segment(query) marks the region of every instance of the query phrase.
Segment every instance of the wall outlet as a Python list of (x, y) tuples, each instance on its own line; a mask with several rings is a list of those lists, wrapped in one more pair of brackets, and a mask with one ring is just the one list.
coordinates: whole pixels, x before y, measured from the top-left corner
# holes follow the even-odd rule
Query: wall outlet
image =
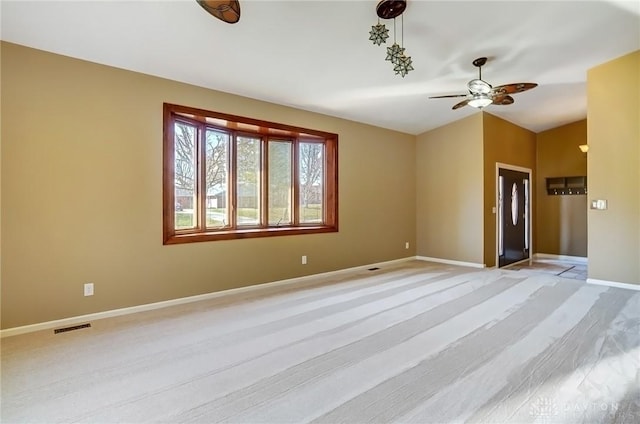
[(85, 283), (84, 286), (84, 296), (93, 296), (94, 294), (94, 284), (92, 283)]
[(410, 245), (409, 242), (406, 242), (405, 245), (405, 249), (409, 249)]
[(301, 263), (304, 265), (308, 264), (307, 263), (307, 256), (305, 255), (304, 254), (301, 258)]

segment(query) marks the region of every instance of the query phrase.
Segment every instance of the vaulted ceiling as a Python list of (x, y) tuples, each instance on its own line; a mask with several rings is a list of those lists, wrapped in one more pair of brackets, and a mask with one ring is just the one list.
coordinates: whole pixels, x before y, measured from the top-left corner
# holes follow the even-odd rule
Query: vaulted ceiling
[(376, 46), (368, 39), (371, 26), (377, 23), (376, 1), (295, 1), (241, 0), (241, 21), (228, 25), (205, 12), (194, 0), (164, 1), (1, 1), (1, 39), (26, 46), (262, 100), (414, 134), (418, 134), (477, 112), (475, 108), (450, 109), (459, 99), (427, 99), (435, 95), (466, 93), (466, 83), (478, 75), (471, 62), (482, 55), (490, 59), (483, 69), (483, 79), (495, 86), (513, 82), (537, 82), (538, 88), (514, 95), (515, 104), (507, 106), (488, 105), (486, 111), (536, 132), (586, 118), (586, 77), (587, 69), (640, 48), (640, 1), (430, 1), (408, 0), (406, 11), (396, 23), (398, 43), (402, 34), (407, 55), (411, 56), (415, 70), (402, 78), (384, 58), (393, 38), (393, 21), (383, 21), (392, 34), (386, 45)]

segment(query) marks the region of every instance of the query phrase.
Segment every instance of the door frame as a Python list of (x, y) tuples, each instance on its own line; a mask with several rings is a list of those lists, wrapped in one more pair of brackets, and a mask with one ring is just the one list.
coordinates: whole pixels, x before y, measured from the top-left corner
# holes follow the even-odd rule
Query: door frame
[(528, 168), (497, 162), (496, 162), (495, 171), (495, 198), (494, 202), (495, 218), (495, 268), (500, 268), (499, 263), (499, 237), (500, 233), (499, 222), (500, 207), (499, 202), (499, 175), (500, 169), (510, 170), (525, 173), (527, 173), (529, 182), (528, 186), (528, 208), (527, 212), (529, 217), (528, 222), (527, 235), (529, 242), (529, 258), (515, 263), (520, 263), (527, 262), (532, 263), (533, 251), (533, 242), (532, 238), (533, 230), (533, 217), (532, 213), (533, 207), (533, 199), (532, 195), (534, 191), (533, 189), (532, 170)]

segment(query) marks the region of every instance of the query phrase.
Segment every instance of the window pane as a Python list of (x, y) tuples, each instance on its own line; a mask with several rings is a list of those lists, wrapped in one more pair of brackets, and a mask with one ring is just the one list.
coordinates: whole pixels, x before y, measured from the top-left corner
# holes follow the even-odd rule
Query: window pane
[(163, 241), (164, 245), (209, 241), (334, 232), (338, 232), (338, 135), (316, 130), (305, 130), (283, 124), (266, 122), (178, 105), (163, 103)]
[(258, 225), (260, 221), (260, 138), (245, 137), (239, 136), (237, 140), (237, 189), (236, 187), (237, 204), (236, 217), (238, 226), (245, 226)]
[(324, 223), (324, 145), (320, 143), (307, 143), (301, 142), (299, 150), (299, 176), (300, 180), (299, 195), (300, 223)]
[(218, 228), (228, 226), (230, 222), (229, 217), (228, 181), (229, 145), (229, 134), (224, 132), (213, 129), (206, 129), (206, 207), (207, 213), (206, 226), (209, 228)]
[(269, 176), (269, 191), (268, 196), (269, 202), (268, 221), (270, 226), (289, 225), (292, 223), (291, 216), (292, 188), (292, 169), (291, 158), (292, 146), (291, 142), (285, 141), (269, 141), (269, 148), (268, 164)]
[(175, 208), (175, 230), (195, 228), (197, 224), (196, 189), (196, 141), (197, 129), (195, 126), (181, 122), (176, 122), (174, 126), (174, 155), (175, 159), (174, 164), (175, 177), (174, 182)]

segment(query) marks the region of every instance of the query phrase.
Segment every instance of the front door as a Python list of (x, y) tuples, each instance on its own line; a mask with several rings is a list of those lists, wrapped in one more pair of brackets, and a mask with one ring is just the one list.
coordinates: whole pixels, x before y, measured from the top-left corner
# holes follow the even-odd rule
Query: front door
[(529, 227), (530, 223), (529, 210), (529, 173), (509, 169), (499, 168), (498, 187), (498, 200), (499, 204), (498, 217), (498, 247), (499, 267), (501, 267), (524, 260), (529, 258)]

